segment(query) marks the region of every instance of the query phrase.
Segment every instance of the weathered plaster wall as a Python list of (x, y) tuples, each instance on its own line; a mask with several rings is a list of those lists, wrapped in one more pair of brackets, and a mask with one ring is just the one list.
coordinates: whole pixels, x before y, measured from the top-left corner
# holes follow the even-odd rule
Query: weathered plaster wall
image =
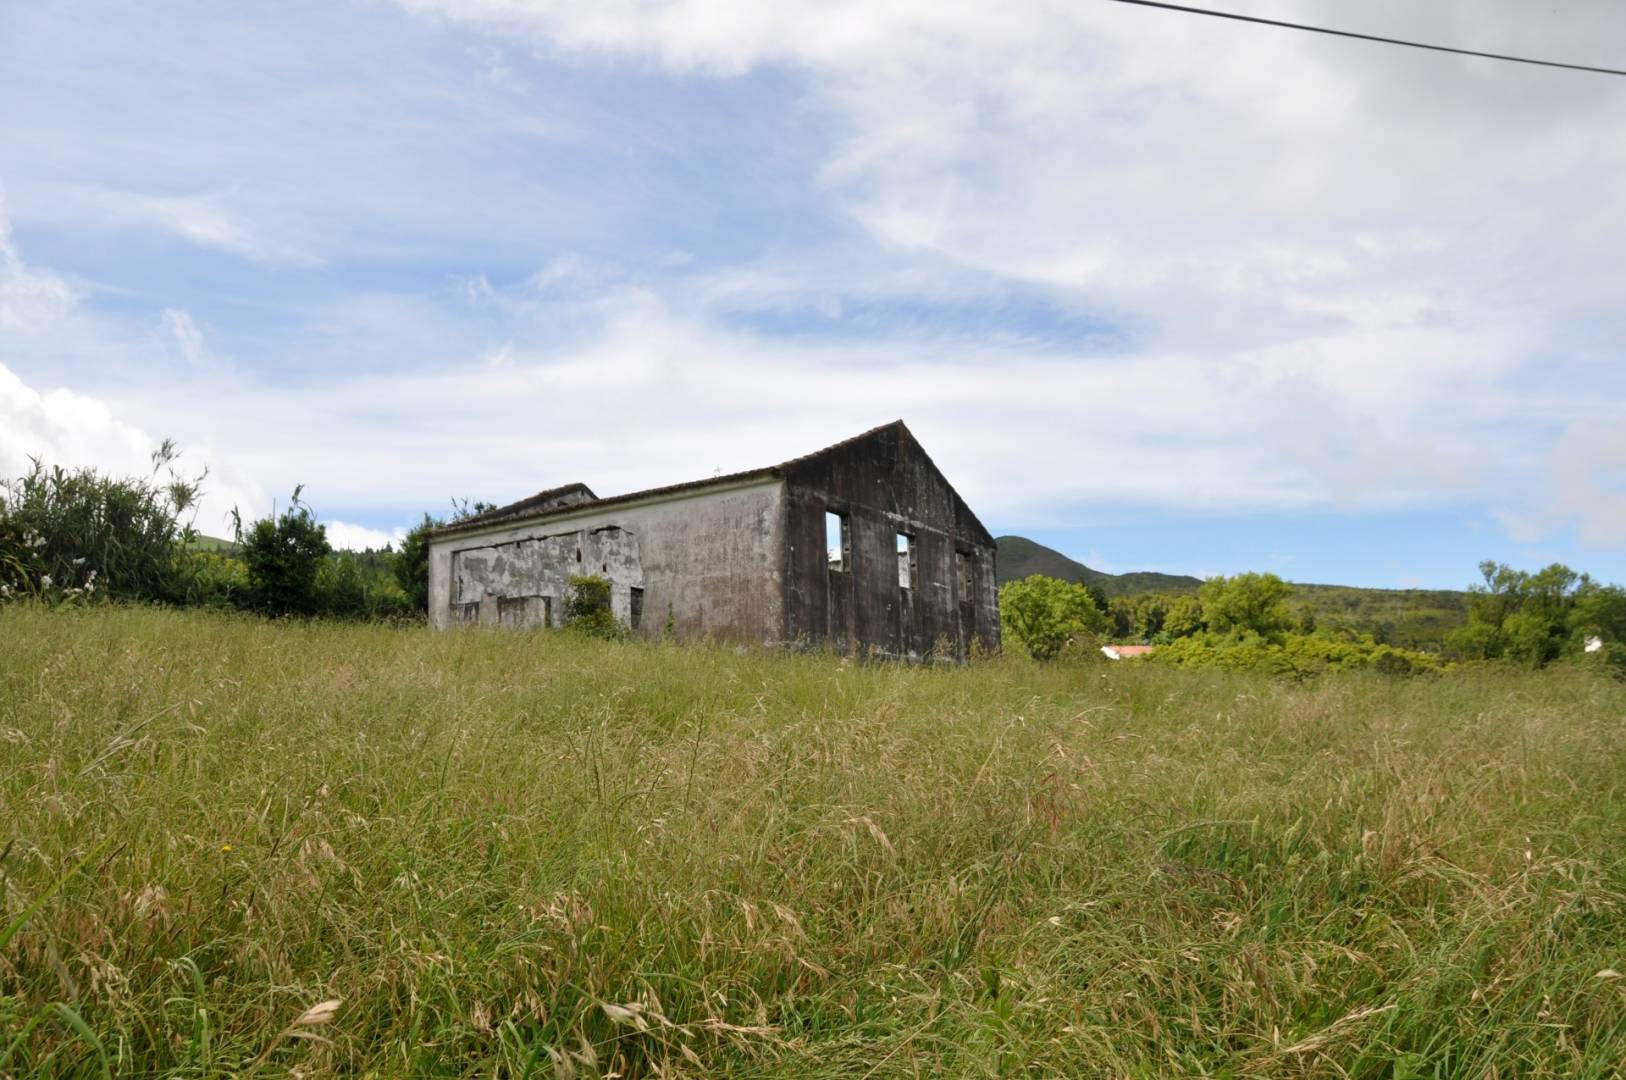
[[(623, 621), (628, 618), (627, 606), (616, 602), (625, 597), (630, 605), (631, 589), (645, 587), (638, 535), (616, 525), (606, 525), (456, 549), (450, 555), (450, 607), (453, 621), (497, 623), (522, 626), (560, 625), (570, 576), (594, 573), (612, 582), (612, 608)], [(529, 604), (504, 603), (524, 598), (542, 602)]]
[(560, 620), (569, 576), (596, 572), (612, 582), (612, 609), (620, 621), (629, 622), (632, 587), (644, 589), (640, 635), (660, 636), (669, 619), (678, 635), (757, 643), (777, 643), (783, 631), (783, 482), (769, 477), (726, 487), (606, 506), (591, 503), (536, 521), (453, 534), (432, 542), (430, 553), (430, 613), (433, 624), (444, 629), (468, 613), (487, 624), (500, 624), (505, 607), (517, 622), (536, 621), (518, 605), (500, 600), (525, 595), (551, 596), (555, 623)]
[[(999, 634), (993, 541), (912, 437), (898, 424), (793, 465), (787, 478), (786, 640), (813, 643), (828, 641), (844, 652), (876, 651), (893, 656), (925, 656), (941, 644), (962, 659), (975, 639), (987, 650), (998, 649)], [(846, 569), (831, 570), (827, 560), (825, 511), (847, 514), (852, 556)], [(901, 587), (897, 538), (899, 531), (914, 537), (915, 587)], [(969, 558), (970, 588), (964, 588), (955, 558), (957, 551)]]

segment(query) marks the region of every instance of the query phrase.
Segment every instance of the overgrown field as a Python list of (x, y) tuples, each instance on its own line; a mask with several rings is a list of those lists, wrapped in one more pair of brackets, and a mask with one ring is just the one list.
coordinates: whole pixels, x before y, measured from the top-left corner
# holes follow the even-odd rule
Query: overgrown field
[(20, 605), (0, 612), (0, 1074), (26, 1075), (731, 1076), (1614, 1076), (1626, 1058), (1626, 857), (1626, 691), (1580, 670), (1402, 679), (1345, 675), (1302, 684), (1142, 664), (1038, 666), (1006, 659), (957, 670), (585, 641), (563, 634), (451, 633), (127, 609), (52, 612)]

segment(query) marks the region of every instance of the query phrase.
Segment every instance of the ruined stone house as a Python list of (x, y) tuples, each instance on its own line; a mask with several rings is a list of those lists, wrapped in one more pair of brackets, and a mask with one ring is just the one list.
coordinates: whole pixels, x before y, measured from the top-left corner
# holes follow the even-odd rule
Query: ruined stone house
[(607, 498), (579, 483), (552, 489), (437, 530), (430, 537), (430, 612), (433, 625), (560, 626), (571, 576), (596, 574), (610, 581), (612, 613), (635, 634), (770, 645), (831, 645), (844, 652), (965, 657), (974, 642), (993, 650), (999, 641), (994, 540), (900, 420), (812, 454), (765, 468)]

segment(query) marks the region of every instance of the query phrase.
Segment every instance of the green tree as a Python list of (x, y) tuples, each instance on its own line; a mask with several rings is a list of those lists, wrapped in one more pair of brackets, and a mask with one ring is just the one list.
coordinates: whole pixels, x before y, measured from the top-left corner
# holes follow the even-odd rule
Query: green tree
[(1573, 645), (1584, 647), (1585, 638), (1596, 636), (1608, 643), (1626, 645), (1626, 590), (1617, 585), (1602, 585), (1585, 579), (1576, 589), (1570, 620), (1572, 638), (1580, 638)]
[(1033, 658), (1041, 661), (1054, 659), (1068, 643), (1084, 636), (1100, 634), (1110, 627), (1110, 619), (1083, 585), (1040, 575), (1033, 575), (1023, 580), (1008, 582), (1000, 589), (999, 599), (1002, 628), (1007, 638), (1021, 644)]
[(1626, 595), (1618, 587), (1601, 585), (1557, 562), (1533, 573), (1488, 561), (1480, 563), (1482, 582), (1470, 588), (1468, 623), (1448, 636), (1447, 647), (1455, 655), (1471, 659), (1506, 659), (1537, 668), (1569, 653), (1580, 653), (1588, 636), (1616, 639), (1626, 631)]
[(1129, 596), (1120, 596), (1111, 599), (1106, 608), (1109, 619), (1109, 631), (1115, 640), (1128, 640), (1137, 633), (1137, 599)]
[(1142, 641), (1150, 642), (1162, 632), (1171, 602), (1171, 598), (1161, 594), (1147, 594), (1136, 599), (1134, 607), (1134, 633)]
[(392, 567), (397, 580), (412, 610), (421, 613), (428, 612), (428, 580), (429, 532), (443, 526), (443, 522), (425, 513), (421, 522), (406, 533)]
[(1197, 596), (1179, 596), (1171, 602), (1164, 616), (1162, 627), (1162, 636), (1168, 640), (1175, 640), (1201, 633), (1207, 628), (1203, 616), (1203, 604)]
[(302, 486), (295, 489), (290, 505), (282, 513), (255, 521), (245, 533), (237, 517), (234, 531), (248, 577), (247, 604), (251, 609), (275, 616), (294, 615), (306, 616), (318, 613), (320, 602), (317, 580), (324, 560), (332, 551), (323, 526), (318, 523), (311, 508), (300, 500)]
[(435, 530), (496, 508), (492, 503), (464, 498), (452, 500), (453, 512), (449, 520), (436, 518), (427, 513), (404, 537), (400, 550), (392, 565), (397, 580), (412, 610), (422, 613), (428, 612), (428, 587), (429, 535)]
[(1248, 572), (1229, 577), (1217, 576), (1204, 582), (1199, 591), (1203, 617), (1209, 630), (1218, 633), (1252, 632), (1266, 638), (1278, 638), (1291, 626), (1292, 618), (1285, 603), (1292, 587), (1275, 574)]

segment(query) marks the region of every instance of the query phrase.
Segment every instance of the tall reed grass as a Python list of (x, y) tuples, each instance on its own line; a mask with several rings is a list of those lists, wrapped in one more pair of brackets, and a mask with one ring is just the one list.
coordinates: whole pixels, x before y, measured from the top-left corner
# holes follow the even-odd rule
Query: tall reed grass
[(570, 634), (424, 631), (143, 609), (44, 610), (14, 605), (0, 617), (0, 1075), (734, 1076), (1616, 1076), (1626, 1051), (1626, 697), (1619, 684), (1574, 671), (1400, 680), (1349, 674), (1305, 684), (1138, 664), (1041, 667), (1006, 659), (957, 670), (588, 640)]

